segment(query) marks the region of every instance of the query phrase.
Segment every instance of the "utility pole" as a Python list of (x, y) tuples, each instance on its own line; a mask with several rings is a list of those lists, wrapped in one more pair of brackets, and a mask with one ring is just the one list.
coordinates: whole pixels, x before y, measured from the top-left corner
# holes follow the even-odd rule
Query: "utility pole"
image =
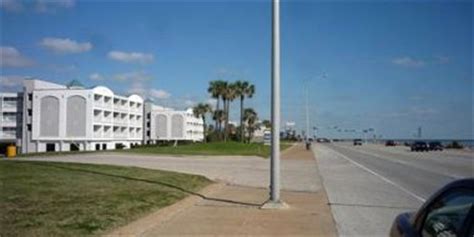
[(308, 141), (309, 135), (310, 134), (309, 131), (309, 109), (308, 92), (308, 85), (306, 84), (308, 84), (306, 81), (305, 89), (306, 105), (306, 141)]
[(280, 0), (272, 0), (272, 57), (271, 64), (272, 88), (271, 99), (272, 103), (271, 110), (272, 123), (271, 134), (271, 158), (270, 191), (270, 199), (260, 208), (265, 209), (281, 209), (288, 206), (280, 200)]

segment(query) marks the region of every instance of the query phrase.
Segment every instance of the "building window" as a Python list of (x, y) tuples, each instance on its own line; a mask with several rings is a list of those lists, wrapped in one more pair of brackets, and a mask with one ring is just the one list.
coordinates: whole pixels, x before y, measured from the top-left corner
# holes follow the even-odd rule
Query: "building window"
[(28, 101), (32, 101), (33, 96), (32, 93), (28, 93)]
[(105, 144), (102, 144), (102, 150), (107, 150), (107, 144), (103, 143)]
[(151, 126), (150, 122), (147, 122), (147, 127), (149, 128)]
[(147, 113), (147, 119), (150, 119), (151, 117), (151, 113)]
[(150, 131), (146, 131), (148, 132), (146, 133), (149, 138), (150, 135)]
[(32, 128), (32, 125), (31, 124), (27, 124), (27, 131), (31, 132)]
[(96, 144), (95, 149), (96, 151), (100, 150), (100, 144)]
[(28, 116), (32, 116), (32, 109), (29, 109), (27, 110)]

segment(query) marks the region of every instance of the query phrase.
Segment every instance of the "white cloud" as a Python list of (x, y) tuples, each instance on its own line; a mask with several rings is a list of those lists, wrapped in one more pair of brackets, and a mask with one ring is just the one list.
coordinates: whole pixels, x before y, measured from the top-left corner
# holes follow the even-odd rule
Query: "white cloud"
[(36, 0), (35, 10), (40, 13), (52, 13), (61, 8), (67, 9), (68, 8), (72, 8), (76, 5), (74, 0)]
[(107, 56), (110, 59), (126, 63), (139, 63), (143, 64), (150, 63), (154, 60), (154, 56), (152, 54), (148, 54), (136, 52), (130, 52), (114, 51), (110, 51)]
[(0, 66), (3, 67), (26, 67), (34, 65), (34, 62), (21, 54), (17, 49), (13, 47), (3, 46), (1, 47), (0, 48)]
[(417, 68), (425, 66), (426, 64), (423, 60), (419, 60), (411, 58), (411, 57), (406, 56), (404, 57), (396, 58), (392, 60), (392, 63), (396, 64), (396, 65), (408, 67)]
[(115, 80), (122, 81), (146, 81), (151, 79), (152, 77), (146, 73), (141, 71), (133, 71), (135, 72), (131, 72), (125, 73), (117, 74), (113, 77)]
[(23, 76), (11, 75), (8, 75), (4, 76), (0, 76), (0, 87), (5, 88), (11, 88), (20, 87), (22, 84), (25, 77)]
[(53, 51), (53, 52), (65, 54), (70, 53), (81, 53), (86, 52), (92, 49), (93, 45), (89, 42), (80, 43), (76, 41), (75, 41), (68, 38), (61, 39), (63, 38), (53, 38), (47, 37), (49, 38), (44, 38), (40, 43), (41, 46), (48, 49)]
[(165, 90), (161, 89), (154, 89), (149, 85), (151, 81), (152, 76), (142, 71), (134, 71), (125, 73), (117, 74), (112, 77), (113, 79), (118, 81), (130, 83), (128, 88), (127, 93), (136, 94), (140, 95), (145, 98), (156, 99), (169, 99), (171, 96), (171, 94)]
[(105, 80), (104, 79), (104, 77), (98, 73), (94, 73), (90, 75), (89, 74), (89, 79), (95, 81)]
[(214, 110), (217, 104), (217, 100), (213, 98), (208, 98), (210, 99), (207, 99), (206, 103), (210, 105), (211, 105), (211, 106)]
[(160, 89), (155, 89), (151, 88), (148, 86), (142, 81), (134, 81), (131, 85), (127, 91), (127, 93), (133, 94), (137, 94), (143, 97), (143, 98), (154, 99), (160, 99), (160, 100), (164, 99), (168, 99), (172, 96), (171, 95), (170, 93), (164, 90)]
[(21, 12), (24, 8), (23, 4), (21, 1), (15, 0), (0, 0), (0, 8), (1, 8), (9, 12)]
[(184, 103), (185, 105), (190, 107), (195, 105), (197, 103), (195, 101), (191, 100), (185, 100)]
[(161, 99), (166, 99), (170, 98), (171, 94), (168, 92), (164, 90), (160, 89), (150, 89), (149, 91), (149, 95), (154, 98)]

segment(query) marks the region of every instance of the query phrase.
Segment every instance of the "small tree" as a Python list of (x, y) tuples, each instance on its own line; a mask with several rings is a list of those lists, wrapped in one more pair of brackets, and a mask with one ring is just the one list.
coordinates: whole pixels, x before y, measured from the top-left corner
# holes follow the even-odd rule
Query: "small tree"
[(258, 127), (257, 121), (258, 119), (257, 113), (251, 108), (246, 108), (244, 111), (244, 118), (247, 128), (248, 138), (247, 142), (250, 143), (251, 140), (255, 131)]

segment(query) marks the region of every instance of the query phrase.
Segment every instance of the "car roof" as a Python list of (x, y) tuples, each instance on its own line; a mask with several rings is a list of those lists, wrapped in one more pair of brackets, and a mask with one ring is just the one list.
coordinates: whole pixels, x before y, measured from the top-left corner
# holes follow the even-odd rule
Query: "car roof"
[(474, 190), (474, 178), (464, 178), (466, 179), (462, 179), (454, 181), (443, 188), (443, 190), (454, 188), (462, 188), (464, 187), (469, 188), (473, 188)]

